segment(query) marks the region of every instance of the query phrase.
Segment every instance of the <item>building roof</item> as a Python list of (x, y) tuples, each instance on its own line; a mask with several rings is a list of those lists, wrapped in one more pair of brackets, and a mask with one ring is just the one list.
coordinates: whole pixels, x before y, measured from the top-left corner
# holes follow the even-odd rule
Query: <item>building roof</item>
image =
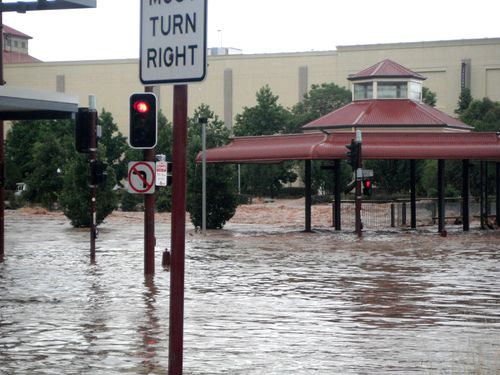
[(348, 79), (352, 81), (369, 79), (378, 78), (412, 78), (420, 80), (424, 80), (427, 78), (406, 68), (403, 66), (389, 59), (385, 59), (370, 67), (349, 76)]
[[(420, 159), (491, 160), (500, 161), (500, 135), (496, 133), (441, 133), (429, 132), (425, 133), (393, 132), (369, 132), (363, 134), (362, 159)], [(331, 134), (313, 133), (252, 137), (240, 137), (232, 139), (228, 145), (217, 148), (207, 150), (207, 163), (274, 163), (289, 160), (322, 160), (345, 159), (347, 150), (345, 146), (351, 142), (356, 136), (354, 132), (336, 132)], [(196, 161), (201, 162), (202, 156), (199, 152)]]
[(470, 131), (472, 127), (426, 104), (406, 99), (381, 99), (379, 100), (369, 100), (355, 101), (303, 126), (303, 130), (335, 128), (342, 129), (355, 127), (362, 128), (400, 127), (419, 128), (426, 128), (447, 127), (457, 130), (465, 130)]
[(4, 34), (11, 35), (21, 38), (26, 39), (32, 39), (32, 37), (17, 30), (4, 24), (3, 26), (3, 30)]
[(28, 54), (19, 52), (11, 51), (3, 51), (3, 60), (5, 64), (27, 63), (33, 63), (40, 62), (42, 61)]

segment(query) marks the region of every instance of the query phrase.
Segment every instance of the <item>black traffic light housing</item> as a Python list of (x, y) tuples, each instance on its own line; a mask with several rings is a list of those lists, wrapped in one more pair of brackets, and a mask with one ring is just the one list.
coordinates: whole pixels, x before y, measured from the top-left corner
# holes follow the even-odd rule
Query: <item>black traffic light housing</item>
[(107, 180), (107, 164), (96, 160), (92, 160), (90, 163), (90, 185), (93, 186), (100, 185), (104, 184)]
[[(97, 117), (97, 112), (95, 111), (90, 111), (89, 108), (78, 108), (78, 111), (76, 115), (75, 126), (75, 147), (77, 152), (84, 153), (88, 153), (90, 148), (91, 128), (91, 116)], [(97, 123), (97, 118), (96, 119), (96, 125)]]
[(132, 148), (139, 149), (151, 149), (155, 147), (157, 142), (157, 99), (155, 94), (151, 93), (135, 93), (130, 96), (129, 103), (129, 144)]
[(166, 186), (171, 186), (173, 181), (172, 178), (173, 167), (173, 163), (171, 162), (167, 162), (167, 179)]
[(349, 163), (354, 171), (355, 170), (361, 167), (360, 159), (361, 143), (357, 142), (353, 139), (352, 139), (350, 144), (345, 146), (348, 150), (346, 153), (348, 165)]

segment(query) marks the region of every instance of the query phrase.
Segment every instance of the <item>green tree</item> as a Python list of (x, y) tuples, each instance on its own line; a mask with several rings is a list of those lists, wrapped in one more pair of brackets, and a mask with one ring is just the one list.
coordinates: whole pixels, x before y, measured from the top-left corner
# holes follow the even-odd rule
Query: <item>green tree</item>
[[(198, 118), (207, 118), (208, 122), (206, 126), (206, 140), (207, 148), (218, 147), (228, 143), (229, 137), (229, 131), (214, 113), (207, 105), (203, 104), (195, 110), (193, 118), (189, 119), (188, 140), (188, 189), (187, 206), (193, 225), (198, 228), (202, 226), (202, 179), (201, 164), (196, 164), (195, 160), (197, 155), (202, 149), (201, 128), (198, 122)], [(220, 229), (235, 213), (237, 205), (237, 198), (234, 166), (225, 164), (207, 164), (207, 229)]]
[(14, 123), (8, 132), (6, 142), (7, 185), (11, 188), (18, 182), (27, 182), (29, 190), (25, 196), (28, 202), (41, 205), (46, 208), (51, 209), (55, 207), (62, 188), (62, 179), (58, 171), (62, 172), (72, 150), (73, 134), (72, 122), (68, 120), (61, 121), (47, 120), (41, 121), (19, 121)]
[(352, 94), (350, 90), (339, 86), (334, 83), (324, 83), (320, 85), (313, 84), (309, 92), (305, 94), (303, 100), (295, 105), (291, 110), (293, 117), (290, 122), (287, 133), (295, 133), (303, 131), (300, 127), (331, 112), (351, 102), (352, 98)]
[[(117, 183), (117, 176), (123, 175), (123, 154), (126, 149), (126, 139), (120, 132), (110, 113), (103, 110), (98, 118), (102, 131), (102, 136), (98, 143), (97, 159), (107, 164), (107, 179), (105, 183), (97, 188), (97, 224), (101, 223), (117, 206), (117, 195), (114, 188)], [(64, 169), (64, 179), (60, 202), (61, 207), (73, 226), (78, 227), (87, 227), (91, 225), (90, 209), (89, 169), (88, 154), (78, 154), (73, 147), (70, 158)]]
[(457, 109), (455, 109), (455, 113), (460, 115), (464, 113), (466, 111), (473, 100), (470, 89), (468, 88), (463, 88), (461, 91), (457, 105)]
[(460, 119), (465, 123), (473, 126), (476, 131), (489, 131), (496, 132), (500, 131), (500, 103), (492, 101), (488, 98), (484, 98), (482, 101), (476, 100), (472, 101), (466, 110), (461, 114)]
[(422, 101), (426, 104), (430, 106), (435, 107), (437, 102), (437, 94), (426, 87), (423, 87), (422, 90)]
[(282, 106), (278, 102), (279, 97), (273, 94), (269, 86), (266, 85), (256, 93), (257, 105), (253, 107), (244, 107), (243, 112), (236, 116), (233, 131), (235, 136), (253, 136), (278, 134), (283, 133), (290, 119), (290, 113)]
[[(89, 227), (91, 223), (90, 206), (90, 190), (88, 186), (89, 180), (89, 169), (88, 156), (85, 154), (77, 154), (75, 153), (70, 162), (67, 163), (64, 178), (63, 188), (60, 199), (60, 204), (66, 217), (70, 219), (71, 224), (75, 227)], [(97, 224), (102, 223), (105, 218), (117, 208), (117, 196), (113, 189), (116, 182), (116, 177), (113, 168), (108, 167), (107, 172), (108, 173), (107, 180), (105, 184), (97, 188), (97, 201), (96, 218)], [(98, 159), (103, 160), (105, 152), (105, 147), (100, 145)]]

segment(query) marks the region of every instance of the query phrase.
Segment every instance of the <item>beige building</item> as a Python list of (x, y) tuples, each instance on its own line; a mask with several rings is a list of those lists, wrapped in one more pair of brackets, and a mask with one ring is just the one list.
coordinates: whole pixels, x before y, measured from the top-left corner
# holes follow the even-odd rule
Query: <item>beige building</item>
[[(208, 60), (207, 78), (203, 83), (189, 84), (189, 115), (202, 103), (207, 103), (231, 128), (235, 117), (246, 106), (255, 106), (255, 93), (267, 83), (274, 93), (278, 95), (283, 106), (290, 107), (297, 103), (313, 84), (333, 82), (351, 89), (352, 83), (346, 77), (386, 58), (390, 59), (428, 78), (422, 84), (437, 93), (437, 108), (451, 115), (456, 107), (461, 87), (469, 87), (475, 99), (486, 97), (500, 102), (500, 38), (388, 44), (349, 46), (341, 46), (334, 51), (250, 55), (238, 54), (209, 55)], [(131, 93), (144, 90), (139, 78), (139, 61), (123, 60), (56, 62), (42, 62), (5, 65), (5, 78), (9, 86), (58, 91), (80, 96), (81, 106), (87, 106), (87, 97), (91, 94), (96, 95), (98, 107), (111, 112), (121, 131), (128, 136), (128, 98)], [(160, 107), (168, 118), (172, 120), (172, 85), (165, 85), (154, 88), (160, 100)]]

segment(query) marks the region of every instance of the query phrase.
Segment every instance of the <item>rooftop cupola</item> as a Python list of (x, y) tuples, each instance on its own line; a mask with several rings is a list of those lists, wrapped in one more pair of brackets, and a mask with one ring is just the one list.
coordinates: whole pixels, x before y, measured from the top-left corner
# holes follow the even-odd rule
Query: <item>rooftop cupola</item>
[(422, 101), (422, 83), (426, 78), (421, 75), (410, 70), (388, 59), (386, 59), (358, 73), (350, 75), (348, 79), (353, 82), (353, 101), (380, 99), (410, 99), (416, 101)]

